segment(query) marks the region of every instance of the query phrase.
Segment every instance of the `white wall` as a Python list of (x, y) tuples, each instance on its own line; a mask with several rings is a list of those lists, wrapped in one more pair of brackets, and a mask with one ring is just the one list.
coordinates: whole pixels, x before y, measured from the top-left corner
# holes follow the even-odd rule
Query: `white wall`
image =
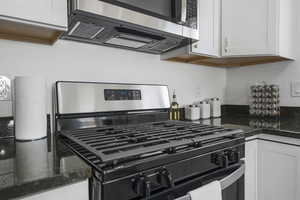
[[(233, 68), (228, 69), (227, 74), (226, 92), (225, 103), (227, 104), (240, 105), (244, 105), (249, 103), (249, 89), (251, 85), (265, 81), (269, 84), (279, 84), (280, 88), (280, 98), (282, 106), (300, 106), (300, 98), (291, 97), (290, 92), (290, 80), (300, 80), (300, 61), (287, 61), (289, 62), (284, 62), (252, 66), (247, 67)], [(300, 60), (300, 50), (298, 58)]]
[[(57, 80), (72, 80), (91, 81), (114, 82), (149, 83), (168, 84), (170, 91), (176, 89), (179, 104), (189, 104), (205, 97), (212, 97), (217, 96), (223, 99), (225, 90), (226, 76), (226, 70), (224, 69), (187, 64), (161, 61), (159, 56), (146, 54), (106, 47), (78, 43), (67, 41), (59, 41), (53, 46), (47, 46), (34, 44), (0, 40), (0, 75), (7, 75), (11, 77), (18, 75), (34, 75), (47, 77), (48, 81), (49, 100), (48, 112), (51, 112), (51, 86)], [(4, 116), (11, 115), (11, 102), (0, 102), (0, 116)]]
[[(291, 81), (296, 80), (300, 80), (300, 47), (297, 56), (296, 61), (292, 61), (261, 65), (245, 67), (228, 69), (227, 73), (227, 77), (225, 101), (226, 104), (240, 105), (244, 105), (249, 103), (249, 89), (251, 85), (265, 81), (269, 84), (279, 84), (280, 88), (280, 96), (281, 106), (300, 106), (300, 97), (291, 97)], [(300, 44), (300, 41), (297, 43)]]

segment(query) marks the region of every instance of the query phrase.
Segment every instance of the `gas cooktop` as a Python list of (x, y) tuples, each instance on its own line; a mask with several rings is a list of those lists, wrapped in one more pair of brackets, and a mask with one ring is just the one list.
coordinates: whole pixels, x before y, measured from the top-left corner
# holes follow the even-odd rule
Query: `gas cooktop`
[[(217, 127), (206, 125), (202, 125), (188, 122), (174, 121), (162, 121), (160, 122), (147, 123), (131, 125), (113, 126), (66, 131), (60, 133), (62, 138), (75, 143), (92, 154), (94, 159), (97, 159), (97, 163), (108, 164), (116, 164), (120, 162), (125, 162), (126, 160), (139, 159), (156, 155), (167, 154), (173, 154), (180, 150), (181, 152), (193, 148), (198, 148), (206, 144), (220, 141), (226, 139), (232, 139), (238, 137), (243, 132), (240, 130), (234, 130), (221, 127)], [(74, 150), (78, 148), (73, 145)]]

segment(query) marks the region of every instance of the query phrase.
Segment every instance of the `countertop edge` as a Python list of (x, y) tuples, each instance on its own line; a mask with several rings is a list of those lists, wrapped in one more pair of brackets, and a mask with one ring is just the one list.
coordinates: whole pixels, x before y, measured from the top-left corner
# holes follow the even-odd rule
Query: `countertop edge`
[[(292, 145), (300, 147), (300, 132), (291, 131), (287, 130), (282, 130), (262, 129), (257, 129), (255, 130), (251, 131), (246, 131), (245, 134), (246, 142), (249, 142), (255, 140), (261, 140), (279, 143), (284, 144)], [(297, 140), (292, 140), (295, 139)]]
[(66, 186), (87, 180), (91, 175), (89, 170), (84, 170), (79, 172), (79, 171), (71, 173), (66, 174), (63, 176), (59, 176), (51, 178), (43, 179), (36, 181), (29, 182), (18, 186), (14, 186), (10, 187), (0, 190), (1, 197), (5, 199), (20, 199), (24, 198), (45, 192), (57, 189), (58, 188)]

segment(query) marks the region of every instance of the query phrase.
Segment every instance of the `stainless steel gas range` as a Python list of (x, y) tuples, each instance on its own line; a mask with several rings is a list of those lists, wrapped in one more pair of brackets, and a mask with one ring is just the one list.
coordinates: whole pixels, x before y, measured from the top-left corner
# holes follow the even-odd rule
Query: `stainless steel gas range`
[(127, 84), (80, 82), (56, 82), (56, 118), (55, 122), (57, 135), (61, 141), (92, 167), (93, 175), (90, 179), (90, 200), (136, 200), (140, 199), (155, 200), (189, 199), (187, 192), (202, 186), (212, 181), (221, 180), (223, 200), (244, 200), (244, 166), (242, 160), (244, 156), (244, 138), (243, 131), (179, 121), (169, 121), (170, 100), (167, 86), (159, 85), (149, 85)]

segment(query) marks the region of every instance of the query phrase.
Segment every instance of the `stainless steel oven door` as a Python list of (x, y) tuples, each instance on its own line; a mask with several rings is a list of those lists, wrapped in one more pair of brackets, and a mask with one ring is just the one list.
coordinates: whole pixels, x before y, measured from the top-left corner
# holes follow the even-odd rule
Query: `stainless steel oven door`
[(224, 179), (223, 180), (223, 185), (225, 185), (228, 187), (223, 188), (222, 193), (222, 199), (225, 200), (244, 200), (244, 178), (245, 166), (243, 165), (233, 173)]

